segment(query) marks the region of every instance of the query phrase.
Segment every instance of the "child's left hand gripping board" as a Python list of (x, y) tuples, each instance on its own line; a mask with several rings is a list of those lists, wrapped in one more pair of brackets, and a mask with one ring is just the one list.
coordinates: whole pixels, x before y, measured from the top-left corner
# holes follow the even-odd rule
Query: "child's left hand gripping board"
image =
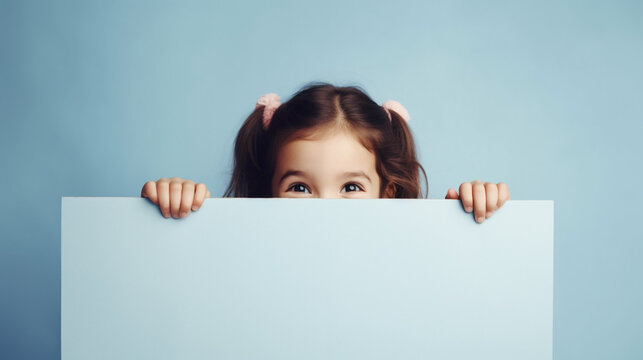
[(501, 182), (496, 184), (491, 182), (484, 182), (480, 180), (473, 180), (475, 181), (462, 183), (459, 188), (460, 194), (453, 188), (448, 189), (445, 199), (460, 199), (466, 212), (471, 213), (473, 210), (475, 220), (480, 224), (487, 218), (491, 217), (493, 213), (499, 209), (507, 200), (511, 200), (509, 189), (505, 183)]

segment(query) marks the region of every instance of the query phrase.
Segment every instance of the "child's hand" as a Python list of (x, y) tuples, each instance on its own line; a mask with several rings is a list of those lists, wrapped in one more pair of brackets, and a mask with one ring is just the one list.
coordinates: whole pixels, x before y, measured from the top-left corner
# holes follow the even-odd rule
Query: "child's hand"
[(143, 187), (141, 193), (141, 197), (147, 198), (158, 205), (164, 217), (168, 218), (171, 212), (172, 218), (183, 218), (187, 217), (191, 210), (195, 211), (200, 208), (205, 198), (210, 198), (210, 192), (203, 183), (196, 184), (192, 181), (174, 177), (172, 178), (162, 178), (155, 182), (151, 181), (146, 182)]
[(486, 182), (486, 183), (479, 180), (475, 180), (472, 182), (465, 182), (460, 185), (460, 196), (453, 188), (449, 188), (445, 199), (461, 199), (466, 212), (471, 212), (473, 209), (475, 218), (478, 223), (482, 223), (486, 217), (488, 218), (507, 201), (511, 199), (507, 185), (501, 182), (497, 184)]

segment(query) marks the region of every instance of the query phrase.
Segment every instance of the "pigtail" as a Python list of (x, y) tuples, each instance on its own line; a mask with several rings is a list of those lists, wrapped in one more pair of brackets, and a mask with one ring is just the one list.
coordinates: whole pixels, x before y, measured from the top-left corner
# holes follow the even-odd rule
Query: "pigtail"
[(264, 107), (260, 105), (250, 114), (241, 127), (236, 137), (234, 151), (234, 160), (233, 171), (230, 182), (224, 194), (224, 197), (270, 197), (270, 184), (266, 177), (265, 156), (264, 148), (265, 136), (262, 119)]
[[(393, 187), (391, 196), (397, 198), (427, 198), (429, 190), (428, 183), (428, 179), (424, 169), (417, 159), (414, 140), (411, 130), (406, 121), (398, 113), (393, 110), (389, 110), (391, 115), (391, 128), (392, 132), (387, 148), (386, 154), (382, 154), (383, 167), (386, 172), (385, 176), (389, 182)], [(420, 171), (425, 179), (425, 191), (422, 195)]]

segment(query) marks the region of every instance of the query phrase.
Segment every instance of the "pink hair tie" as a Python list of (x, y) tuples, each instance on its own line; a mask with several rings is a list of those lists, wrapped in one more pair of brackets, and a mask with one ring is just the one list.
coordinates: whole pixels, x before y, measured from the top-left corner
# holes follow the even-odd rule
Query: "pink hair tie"
[(408, 123), (410, 119), (410, 116), (407, 110), (398, 102), (394, 100), (389, 100), (382, 104), (382, 106), (386, 111), (388, 115), (390, 121), (392, 121), (390, 110), (394, 111), (398, 114)]
[(264, 106), (263, 115), (263, 126), (264, 130), (268, 128), (272, 119), (274, 113), (277, 108), (281, 105), (280, 98), (277, 94), (273, 93), (267, 93), (269, 94), (262, 95), (257, 102), (255, 109), (262, 105)]

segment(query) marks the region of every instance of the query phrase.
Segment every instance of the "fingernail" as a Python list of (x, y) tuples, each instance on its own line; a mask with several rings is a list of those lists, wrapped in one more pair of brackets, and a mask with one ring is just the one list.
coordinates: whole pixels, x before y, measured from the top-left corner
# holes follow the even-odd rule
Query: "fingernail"
[(486, 218), (488, 218), (492, 216), (493, 212), (492, 210), (491, 212), (487, 212), (486, 214)]
[(192, 208), (193, 211), (195, 211), (199, 208), (195, 205), (193, 205)]
[(169, 214), (167, 213), (163, 213), (163, 215), (165, 218), (169, 217)]
[(482, 223), (484, 220), (484, 218), (482, 217), (478, 217), (477, 220), (478, 223)]
[(472, 207), (467, 207), (465, 208), (466, 212), (471, 212), (473, 210)]
[(188, 213), (186, 212), (181, 212), (181, 217), (183, 218), (188, 216)]

